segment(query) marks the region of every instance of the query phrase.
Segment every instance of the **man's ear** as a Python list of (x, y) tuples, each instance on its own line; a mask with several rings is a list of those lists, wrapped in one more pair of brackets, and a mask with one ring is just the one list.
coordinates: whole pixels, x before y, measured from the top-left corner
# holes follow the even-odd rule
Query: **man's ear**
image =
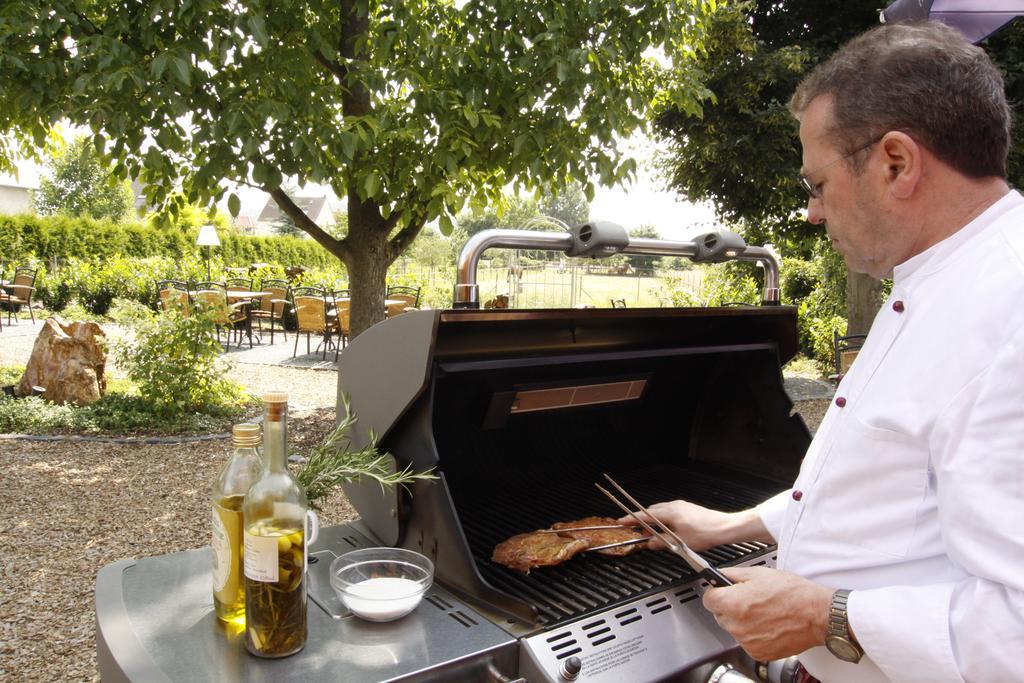
[(913, 138), (900, 131), (890, 131), (880, 141), (882, 162), (885, 167), (885, 177), (892, 195), (899, 199), (906, 199), (913, 195), (921, 178), (922, 170), (922, 158), (923, 150)]

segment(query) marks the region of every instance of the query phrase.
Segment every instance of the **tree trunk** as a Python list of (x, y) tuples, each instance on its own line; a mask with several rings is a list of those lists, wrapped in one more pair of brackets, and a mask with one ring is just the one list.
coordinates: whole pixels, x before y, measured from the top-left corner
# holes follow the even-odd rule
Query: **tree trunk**
[(350, 239), (359, 246), (351, 250), (350, 258), (344, 262), (348, 271), (351, 300), (350, 338), (354, 338), (373, 325), (384, 319), (385, 311), (386, 278), (390, 263), (386, 232), (354, 223), (350, 214)]
[(882, 302), (882, 282), (865, 274), (847, 271), (847, 335), (862, 334), (867, 334)]

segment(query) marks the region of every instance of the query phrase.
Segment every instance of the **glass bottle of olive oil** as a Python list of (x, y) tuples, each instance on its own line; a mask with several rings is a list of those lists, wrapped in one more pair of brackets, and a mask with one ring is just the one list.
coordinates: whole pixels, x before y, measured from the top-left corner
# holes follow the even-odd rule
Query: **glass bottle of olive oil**
[(233, 453), (221, 471), (213, 486), (212, 501), (213, 593), (216, 616), (223, 621), (244, 625), (245, 613), (243, 571), (243, 519), (242, 508), (244, 496), (253, 483), (259, 478), (262, 468), (262, 460), (258, 449), (261, 439), (260, 427), (255, 424), (238, 424), (233, 427), (232, 434)]
[(265, 465), (260, 479), (249, 489), (243, 505), (246, 630), (246, 646), (250, 653), (262, 657), (284, 657), (302, 650), (307, 637), (306, 552), (305, 526), (308, 504), (304, 491), (288, 472), (286, 460), (287, 425), (287, 393), (273, 392), (264, 396), (264, 439)]

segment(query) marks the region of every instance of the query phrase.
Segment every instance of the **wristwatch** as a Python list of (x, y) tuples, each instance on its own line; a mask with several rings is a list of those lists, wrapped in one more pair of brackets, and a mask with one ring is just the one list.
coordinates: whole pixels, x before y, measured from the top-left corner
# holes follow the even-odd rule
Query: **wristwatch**
[(841, 589), (833, 593), (828, 622), (828, 629), (825, 640), (826, 647), (834, 656), (843, 661), (856, 663), (862, 658), (864, 651), (850, 634), (847, 609), (849, 590)]

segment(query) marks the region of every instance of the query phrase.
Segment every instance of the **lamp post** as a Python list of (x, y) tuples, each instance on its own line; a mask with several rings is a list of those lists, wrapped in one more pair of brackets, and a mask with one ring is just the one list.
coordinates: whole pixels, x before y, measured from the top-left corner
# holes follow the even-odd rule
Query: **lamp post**
[(211, 281), (210, 264), (210, 251), (211, 247), (220, 245), (215, 225), (207, 224), (202, 226), (199, 232), (196, 243), (197, 245), (205, 247), (205, 257), (207, 269), (207, 280)]

